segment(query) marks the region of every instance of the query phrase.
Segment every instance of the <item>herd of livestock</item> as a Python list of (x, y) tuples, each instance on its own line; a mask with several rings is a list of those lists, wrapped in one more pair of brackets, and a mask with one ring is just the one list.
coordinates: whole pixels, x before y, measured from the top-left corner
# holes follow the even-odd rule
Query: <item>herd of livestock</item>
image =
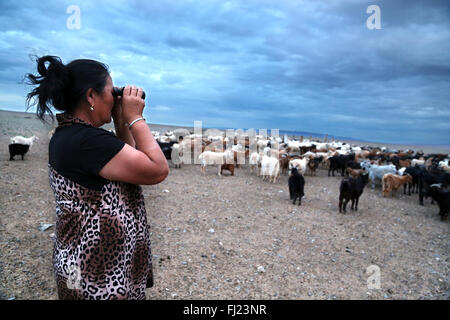
[[(363, 192), (365, 185), (370, 182), (374, 189), (376, 184), (381, 184), (383, 196), (394, 195), (402, 185), (404, 194), (419, 193), (419, 204), (423, 205), (423, 197), (429, 197), (438, 204), (440, 218), (446, 221), (450, 207), (450, 194), (448, 188), (450, 177), (449, 154), (425, 154), (421, 151), (405, 150), (389, 150), (384, 147), (357, 146), (342, 142), (324, 142), (309, 140), (262, 136), (237, 134), (233, 136), (226, 136), (222, 133), (214, 135), (193, 134), (185, 130), (181, 132), (168, 131), (163, 134), (156, 131), (152, 131), (166, 158), (171, 161), (176, 168), (180, 168), (182, 164), (200, 164), (204, 175), (208, 165), (217, 166), (219, 176), (226, 170), (233, 176), (234, 170), (244, 164), (248, 164), (251, 172), (274, 184), (281, 174), (289, 174), (289, 186), (290, 198), (294, 204), (297, 198), (300, 206), (305, 182), (303, 176), (307, 174), (314, 176), (319, 167), (328, 169), (328, 176), (335, 176), (336, 172), (343, 177), (340, 185), (339, 204), (339, 212), (345, 212), (347, 203), (351, 201), (351, 210), (357, 210), (359, 198)], [(16, 135), (9, 144), (10, 160), (14, 160), (14, 156), (21, 155), (22, 159), (38, 137), (27, 138)]]
[(182, 163), (201, 165), (202, 173), (206, 175), (206, 167), (210, 165), (217, 166), (219, 176), (225, 170), (230, 171), (232, 176), (236, 168), (243, 164), (248, 164), (251, 172), (274, 184), (281, 174), (289, 174), (288, 181), (291, 201), (299, 198), (299, 206), (303, 195), (304, 175), (316, 175), (317, 168), (327, 168), (329, 177), (339, 173), (343, 178), (340, 185), (339, 211), (345, 213), (347, 202), (352, 201), (351, 210), (358, 210), (358, 201), (366, 184), (370, 183), (373, 189), (379, 183), (384, 196), (393, 196), (402, 185), (404, 194), (419, 193), (419, 204), (423, 205), (423, 197), (430, 197), (432, 202), (438, 202), (440, 219), (447, 220), (450, 204), (450, 194), (447, 188), (450, 182), (449, 154), (425, 154), (421, 151), (405, 150), (389, 150), (385, 147), (357, 146), (342, 142), (323, 142), (311, 140), (294, 139), (256, 135), (208, 135), (182, 134), (170, 131), (163, 133), (152, 131), (166, 157), (176, 167), (181, 167)]

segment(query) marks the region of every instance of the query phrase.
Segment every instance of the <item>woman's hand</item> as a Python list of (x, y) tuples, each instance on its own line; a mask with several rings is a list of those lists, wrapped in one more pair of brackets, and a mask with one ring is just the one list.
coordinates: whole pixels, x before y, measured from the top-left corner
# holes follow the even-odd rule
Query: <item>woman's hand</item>
[(136, 119), (142, 117), (144, 106), (145, 108), (145, 101), (142, 97), (142, 88), (138, 88), (129, 85), (125, 87), (122, 97), (122, 113), (124, 120), (128, 123), (130, 123)]
[(111, 115), (114, 121), (118, 122), (116, 123), (122, 122), (123, 118), (122, 111), (122, 97), (119, 96), (119, 97), (114, 98), (114, 105), (111, 112)]

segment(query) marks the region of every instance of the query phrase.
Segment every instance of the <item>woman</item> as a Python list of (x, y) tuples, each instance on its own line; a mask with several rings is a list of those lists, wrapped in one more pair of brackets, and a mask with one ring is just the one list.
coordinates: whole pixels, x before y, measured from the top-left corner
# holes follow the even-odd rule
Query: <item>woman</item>
[[(141, 97), (143, 89), (132, 86), (125, 87), (122, 97), (114, 98), (112, 80), (105, 65), (96, 61), (80, 59), (64, 65), (58, 57), (46, 56), (37, 59), (38, 76), (26, 74), (30, 84), (37, 86), (27, 96), (28, 106), (32, 98), (37, 99), (37, 115), (43, 121), (46, 113), (51, 114), (50, 106), (64, 113), (57, 114), (58, 126), (49, 144), (49, 178), (56, 202), (56, 227), (53, 263), (59, 299), (145, 299), (145, 289), (153, 285), (149, 230), (142, 192), (140, 184), (149, 185), (163, 181), (168, 176), (168, 164), (142, 115), (145, 103)], [(111, 121), (112, 116), (117, 136), (99, 127)]]

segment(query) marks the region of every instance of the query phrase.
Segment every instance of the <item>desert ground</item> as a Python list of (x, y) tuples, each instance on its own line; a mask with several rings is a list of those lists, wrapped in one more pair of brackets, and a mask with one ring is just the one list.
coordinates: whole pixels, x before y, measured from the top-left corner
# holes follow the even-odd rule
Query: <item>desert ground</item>
[[(178, 170), (170, 164), (170, 174), (164, 182), (151, 186), (143, 186), (146, 207), (151, 233), (155, 287), (147, 289), (147, 299), (161, 300), (182, 299), (281, 299), (285, 300), (306, 299), (445, 299), (450, 299), (449, 280), (449, 222), (440, 221), (437, 205), (431, 205), (429, 199), (420, 207), (417, 194), (403, 196), (403, 190), (394, 198), (383, 198), (379, 185), (373, 190), (369, 184), (360, 199), (358, 212), (347, 210), (346, 214), (338, 213), (338, 201), (340, 176), (328, 177), (325, 169), (318, 170), (317, 176), (306, 175), (305, 195), (301, 206), (293, 205), (289, 199), (287, 176), (282, 176), (274, 185), (251, 173), (248, 164), (235, 170), (235, 177), (226, 172), (218, 177), (216, 167), (209, 167), (203, 176), (199, 165), (184, 165)], [(48, 179), (48, 133), (53, 126), (43, 124), (32, 114), (0, 111), (0, 299), (57, 300), (56, 288), (52, 272), (53, 226), (41, 231), (40, 226), (55, 223), (55, 203)], [(18, 155), (14, 161), (9, 161), (8, 145), (10, 137), (18, 135), (30, 136), (34, 134), (40, 137), (22, 161)], [(367, 270), (379, 269), (379, 289), (369, 287), (374, 275)], [(426, 146), (419, 146), (425, 152), (446, 152), (450, 151)], [(151, 130), (174, 129), (150, 124)]]

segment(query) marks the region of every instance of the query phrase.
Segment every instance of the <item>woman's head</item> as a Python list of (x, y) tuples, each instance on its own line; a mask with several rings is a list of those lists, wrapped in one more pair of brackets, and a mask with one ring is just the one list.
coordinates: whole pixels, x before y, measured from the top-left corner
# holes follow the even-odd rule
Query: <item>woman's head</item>
[[(70, 114), (74, 114), (78, 108), (88, 105), (92, 105), (94, 100), (98, 101), (103, 98), (112, 99), (112, 94), (105, 94), (105, 87), (112, 92), (112, 82), (106, 65), (95, 60), (83, 59), (78, 59), (64, 65), (59, 57), (53, 56), (44, 56), (36, 59), (38, 75), (27, 74), (26, 77), (31, 85), (37, 85), (27, 96), (27, 102), (29, 106), (37, 104), (37, 115), (43, 121), (45, 113), (52, 114), (50, 107), (51, 105), (56, 109)], [(31, 98), (35, 98), (34, 103), (30, 105)]]

